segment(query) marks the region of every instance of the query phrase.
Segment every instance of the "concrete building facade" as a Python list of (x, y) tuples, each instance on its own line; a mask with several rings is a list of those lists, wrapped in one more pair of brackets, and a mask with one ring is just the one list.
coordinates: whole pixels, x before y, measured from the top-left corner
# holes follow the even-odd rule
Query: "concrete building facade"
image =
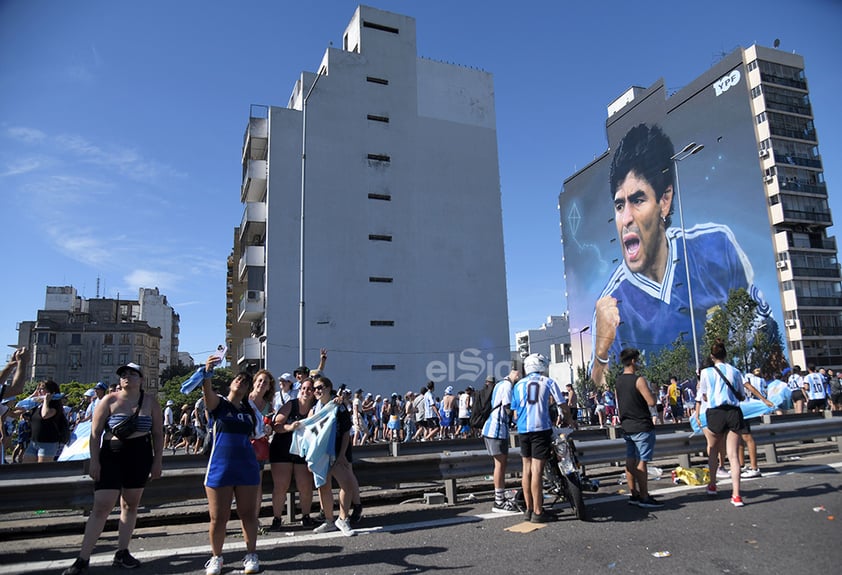
[[(237, 364), (264, 365), (277, 374), (299, 365), (299, 316), (303, 306), (304, 361), (312, 367), (318, 362), (319, 348), (329, 349), (328, 372), (337, 383), (382, 392), (414, 390), (428, 380), (475, 386), (490, 372), (505, 373), (510, 363), (505, 271), (493, 80), (483, 71), (417, 57), (415, 19), (360, 5), (345, 31), (340, 48), (328, 48), (316, 73), (302, 72), (286, 107), (253, 107), (243, 147), (242, 219), (231, 264), (239, 287), (228, 288), (237, 321), (249, 325), (250, 336), (230, 342)], [(301, 196), (305, 195), (304, 290), (300, 298)]]

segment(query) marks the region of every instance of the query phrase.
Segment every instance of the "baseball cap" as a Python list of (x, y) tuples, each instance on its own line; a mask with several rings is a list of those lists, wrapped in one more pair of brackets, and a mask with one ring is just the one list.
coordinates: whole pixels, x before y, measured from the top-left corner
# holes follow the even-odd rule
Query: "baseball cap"
[(95, 390), (92, 388), (85, 391), (84, 394), (85, 397), (93, 397), (97, 394), (95, 394)]
[(292, 381), (292, 374), (288, 372), (284, 372), (279, 378), (279, 380), (288, 381)]
[(107, 385), (103, 382), (98, 382), (94, 388), (95, 390), (98, 389), (105, 391), (109, 390), (108, 389), (108, 385)]
[(453, 387), (451, 386), (447, 386), (444, 393), (446, 395), (452, 395), (453, 391)]
[(129, 363), (122, 366), (117, 369), (116, 372), (118, 376), (122, 376), (125, 370), (130, 369), (135, 371), (143, 377), (142, 369), (138, 364), (134, 363)]

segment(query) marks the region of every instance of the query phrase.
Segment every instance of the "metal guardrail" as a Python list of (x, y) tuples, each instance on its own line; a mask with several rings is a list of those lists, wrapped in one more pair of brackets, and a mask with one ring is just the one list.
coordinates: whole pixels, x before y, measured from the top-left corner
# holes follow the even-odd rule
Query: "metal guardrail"
[[(388, 455), (390, 447), (386, 444), (355, 449), (354, 470), (361, 486), (393, 488), (402, 484), (425, 482), (443, 482), (448, 502), (456, 503), (456, 480), (489, 475), (493, 472), (493, 461), (486, 453), (481, 440), (457, 440), (400, 445), (398, 457)], [(19, 464), (0, 467), (0, 511), (5, 512), (51, 509), (90, 509), (93, 498), (93, 482), (87, 474), (86, 461), (37, 464)], [(776, 444), (805, 441), (818, 438), (834, 438), (842, 453), (842, 412), (823, 416), (787, 417), (765, 416), (766, 423), (753, 425), (752, 435), (769, 463), (777, 463)], [(165, 468), (161, 478), (147, 483), (142, 502), (150, 506), (205, 498), (203, 482), (206, 459), (202, 456), (182, 456), (165, 459)], [(625, 461), (625, 442), (622, 438), (582, 440), (586, 433), (578, 433), (574, 438), (580, 463), (587, 466), (618, 463)], [(702, 434), (691, 435), (686, 430), (657, 435), (656, 454), (659, 459), (677, 457), (681, 466), (689, 466), (690, 455), (706, 451), (706, 441)], [(522, 461), (515, 450), (508, 460), (507, 473), (520, 473)], [(263, 476), (265, 494), (272, 491), (271, 473), (266, 469)]]

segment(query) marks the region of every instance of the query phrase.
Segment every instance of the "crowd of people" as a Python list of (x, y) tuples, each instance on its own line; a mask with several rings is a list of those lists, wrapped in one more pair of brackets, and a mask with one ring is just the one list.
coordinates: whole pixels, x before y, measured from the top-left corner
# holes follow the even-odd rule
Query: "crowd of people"
[[(672, 378), (669, 385), (652, 387), (638, 372), (639, 351), (623, 349), (620, 356), (623, 367), (613, 390), (590, 391), (581, 405), (571, 384), (563, 387), (547, 376), (548, 361), (536, 353), (523, 361), (523, 373), (514, 368), (502, 381), (489, 376), (482, 388), (455, 391), (449, 384), (438, 399), (432, 380), (416, 392), (384, 397), (335, 386), (324, 374), (327, 352), (322, 349), (318, 368), (311, 370), (304, 365), (276, 379), (270, 371), (240, 372), (221, 390), (214, 388), (212, 374), (221, 357), (212, 355), (196, 374), (201, 377), (202, 398), (194, 404), (183, 404), (177, 417), (173, 400), (162, 407), (152, 394), (143, 394), (141, 366), (131, 363), (120, 367), (114, 389), (99, 383), (85, 394), (90, 403), (75, 418), (91, 422), (90, 474), (94, 481), (94, 502), (77, 559), (62, 575), (86, 573), (91, 553), (115, 504), (120, 501), (119, 535), (113, 565), (127, 569), (141, 565), (128, 549), (145, 483), (161, 476), (164, 450), (208, 453), (208, 464), (204, 482), (209, 506), (209, 536), (212, 555), (205, 565), (207, 575), (221, 574), (226, 527), (235, 501), (245, 543), (244, 574), (261, 571), (256, 549), (262, 500), (262, 471), (268, 466), (273, 479), (272, 520), (266, 531), (282, 531), (287, 494), (294, 478), (299, 497), (301, 526), (322, 534), (337, 530), (350, 537), (363, 512), (359, 485), (353, 470), (353, 447), (379, 442), (482, 437), (494, 465), (494, 512), (523, 512), (525, 520), (542, 524), (552, 519), (543, 506), (543, 469), (552, 448), (552, 426), (586, 424), (621, 426), (627, 446), (626, 475), (630, 491), (629, 504), (655, 509), (663, 505), (648, 491), (647, 465), (655, 453), (655, 424), (688, 418), (702, 426), (708, 443), (710, 481), (705, 491), (711, 496), (717, 495), (717, 479), (731, 477), (731, 504), (741, 508), (740, 478), (757, 477), (756, 448), (739, 405), (749, 394), (773, 409), (818, 410), (841, 408), (842, 391), (838, 377), (811, 364), (803, 375), (798, 365), (784, 374), (743, 373), (727, 363), (725, 345), (715, 343), (695, 389)], [(61, 402), (58, 384), (46, 379), (27, 400), (35, 405), (19, 415), (18, 436), (29, 434), (28, 446), (13, 452), (25, 462), (52, 460), (66, 439), (67, 411)], [(517, 429), (523, 466), (520, 504), (506, 495), (505, 482), (510, 432)], [(4, 402), (22, 391), (26, 349), (17, 350), (1, 375), (4, 382), (14, 370), (12, 383), (3, 387)], [(313, 463), (312, 450), (301, 443), (329, 436), (334, 440), (323, 448), (326, 464)], [(315, 517), (312, 508), (316, 490), (322, 511)], [(338, 487), (338, 516), (334, 510), (333, 481)], [(749, 452), (749, 464), (745, 466), (743, 448)], [(296, 518), (296, 509), (288, 509), (287, 514)]]

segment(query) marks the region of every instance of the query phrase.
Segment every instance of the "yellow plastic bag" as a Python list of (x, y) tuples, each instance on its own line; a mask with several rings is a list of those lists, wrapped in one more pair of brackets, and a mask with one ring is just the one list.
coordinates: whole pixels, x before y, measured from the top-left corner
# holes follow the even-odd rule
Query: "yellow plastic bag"
[(673, 483), (677, 484), (681, 481), (690, 486), (706, 485), (710, 483), (710, 477), (708, 467), (694, 467), (688, 468), (676, 467), (672, 473), (672, 477)]

